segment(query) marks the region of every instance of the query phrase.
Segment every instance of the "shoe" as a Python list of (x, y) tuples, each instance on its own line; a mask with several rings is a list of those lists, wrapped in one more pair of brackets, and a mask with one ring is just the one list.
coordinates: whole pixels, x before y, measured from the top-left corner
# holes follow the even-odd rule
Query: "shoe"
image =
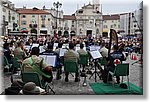
[(75, 78), (75, 82), (79, 82), (81, 80), (79, 78)]
[(69, 79), (67, 78), (65, 78), (65, 82), (69, 82)]
[(55, 80), (60, 80), (61, 78), (61, 76), (59, 76), (55, 78), (57, 79)]
[(87, 77), (86, 73), (81, 73), (81, 75), (79, 76), (83, 77)]

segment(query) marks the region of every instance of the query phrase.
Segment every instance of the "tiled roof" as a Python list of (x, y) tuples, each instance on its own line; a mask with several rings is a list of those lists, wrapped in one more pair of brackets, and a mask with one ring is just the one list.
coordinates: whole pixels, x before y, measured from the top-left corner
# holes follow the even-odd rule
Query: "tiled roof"
[(103, 15), (103, 20), (119, 20), (120, 18), (121, 17), (117, 14), (115, 15)]
[(63, 18), (67, 20), (76, 20), (76, 17), (72, 15), (63, 15)]
[(19, 9), (16, 11), (20, 14), (49, 14), (49, 13), (43, 10), (40, 10), (36, 8), (32, 8), (34, 9)]

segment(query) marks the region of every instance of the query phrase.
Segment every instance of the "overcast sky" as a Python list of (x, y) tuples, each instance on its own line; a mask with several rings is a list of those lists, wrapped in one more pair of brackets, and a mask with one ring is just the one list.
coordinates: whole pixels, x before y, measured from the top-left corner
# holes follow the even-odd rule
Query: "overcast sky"
[[(44, 4), (46, 7), (47, 8), (53, 8), (51, 7), (55, 8), (53, 6), (53, 2), (59, 1), (60, 2), (63, 4), (61, 8), (60, 9), (64, 11), (64, 14), (71, 14), (75, 13), (75, 12), (77, 8), (81, 8), (84, 4), (88, 4), (90, 1), (92, 4), (92, 0), (10, 0), (11, 2), (15, 4), (16, 7), (21, 7), (26, 6), (27, 8), (31, 8), (35, 7), (42, 8)], [(101, 5), (102, 3), (102, 8), (103, 14), (113, 14), (118, 13), (131, 12), (137, 9), (141, 1), (144, 1), (142, 0), (100, 0)]]

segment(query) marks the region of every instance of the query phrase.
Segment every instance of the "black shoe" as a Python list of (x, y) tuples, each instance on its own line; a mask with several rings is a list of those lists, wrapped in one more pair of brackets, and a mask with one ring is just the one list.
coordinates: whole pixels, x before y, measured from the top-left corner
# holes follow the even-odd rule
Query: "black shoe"
[(87, 77), (86, 73), (84, 73), (82, 72), (80, 76), (83, 77)]
[(69, 79), (67, 78), (65, 78), (65, 82), (69, 82)]
[(75, 82), (79, 82), (81, 80), (79, 78), (75, 78)]
[(116, 81), (118, 82), (114, 84), (120, 84), (120, 81)]
[(57, 79), (55, 80), (60, 80), (61, 78), (61, 76), (59, 76), (55, 78)]
[(87, 74), (92, 74), (92, 71), (87, 71)]

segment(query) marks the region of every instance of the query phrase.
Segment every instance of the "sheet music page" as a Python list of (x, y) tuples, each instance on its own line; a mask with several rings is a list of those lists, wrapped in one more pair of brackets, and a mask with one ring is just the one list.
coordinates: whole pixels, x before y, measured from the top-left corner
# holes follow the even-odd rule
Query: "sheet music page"
[(59, 54), (60, 57), (64, 56), (64, 53), (68, 50), (66, 49), (61, 48)]
[(34, 44), (33, 43), (32, 48), (34, 47), (38, 47), (40, 45), (38, 44)]
[(46, 61), (45, 62), (49, 65), (53, 67), (57, 66), (56, 65), (56, 56), (54, 55), (47, 55), (46, 57)]
[(91, 51), (90, 53), (93, 59), (101, 58), (102, 56), (99, 51)]
[(76, 46), (75, 49), (76, 53), (79, 49), (80, 51), (80, 46)]
[(45, 51), (44, 46), (40, 46), (39, 49), (40, 49), (40, 53), (44, 52)]
[(58, 48), (58, 43), (54, 43), (53, 47), (53, 51), (57, 50), (56, 49), (57, 46)]
[(99, 51), (100, 50), (100, 46), (95, 46), (95, 50)]
[(27, 45), (23, 47), (25, 47), (25, 50), (26, 48), (28, 53), (31, 48), (31, 46)]
[(40, 55), (38, 56), (44, 59), (45, 62), (46, 58), (46, 55)]
[(90, 51), (95, 51), (96, 50), (95, 46), (90, 46)]

